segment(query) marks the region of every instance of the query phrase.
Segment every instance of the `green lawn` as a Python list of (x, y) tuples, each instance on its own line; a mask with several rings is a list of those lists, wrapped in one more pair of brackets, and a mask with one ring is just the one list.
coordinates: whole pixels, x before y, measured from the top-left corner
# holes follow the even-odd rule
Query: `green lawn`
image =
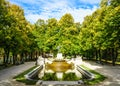
[(33, 85), (37, 82), (35, 81), (33, 81), (25, 79), (24, 75), (28, 73), (32, 70), (38, 66), (35, 66), (27, 70), (22, 73), (21, 73), (13, 78), (17, 80), (15, 81), (18, 81), (26, 84), (27, 85)]
[[(84, 79), (83, 81), (84, 81), (86, 85), (94, 85), (99, 83), (105, 80), (106, 78), (106, 77), (99, 73), (93, 70), (90, 70), (92, 69), (85, 67), (87, 66), (81, 65), (81, 67), (85, 69), (86, 70), (87, 70), (95, 75), (95, 79), (91, 80)], [(16, 76), (13, 78), (20, 82), (24, 83), (28, 85), (33, 85), (37, 82), (35, 81), (33, 81), (25, 79), (24, 75), (26, 74), (35, 68), (37, 66), (35, 66), (31, 68)]]
[(103, 75), (87, 67), (83, 65), (80, 66), (85, 69), (86, 70), (87, 70), (95, 75), (95, 78), (92, 80), (88, 80), (86, 79), (82, 80), (86, 83), (84, 84), (90, 85), (94, 85), (99, 83), (105, 80), (106, 78), (108, 78)]

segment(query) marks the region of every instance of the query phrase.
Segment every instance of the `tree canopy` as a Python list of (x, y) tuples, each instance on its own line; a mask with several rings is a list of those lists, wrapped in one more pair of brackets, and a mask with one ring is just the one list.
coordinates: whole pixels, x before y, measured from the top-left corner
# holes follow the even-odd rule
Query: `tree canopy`
[[(39, 18), (35, 24), (31, 24), (31, 23), (27, 21), (24, 15), (24, 10), (20, 7), (16, 5), (12, 4), (5, 0), (0, 0), (0, 50), (4, 49), (4, 62), (5, 64), (9, 63), (10, 55), (14, 56), (13, 57), (13, 63), (14, 65), (19, 58), (20, 62), (24, 60), (31, 59), (36, 56), (36, 57), (41, 54), (48, 53), (54, 53), (54, 57), (58, 51), (62, 53), (66, 56), (67, 55), (76, 57), (76, 55), (80, 55), (87, 58), (92, 59), (96, 58), (96, 60), (102, 61), (102, 59), (108, 60), (112, 60), (114, 66), (116, 59), (117, 61), (119, 47), (120, 43), (120, 34), (119, 36), (120, 30), (120, 23), (119, 25), (120, 19), (120, 0), (101, 0), (100, 7), (94, 12), (92, 14), (85, 17), (83, 23), (81, 24), (78, 22), (74, 22), (74, 20), (73, 16), (69, 13), (64, 14), (60, 19), (60, 20), (55, 19), (57, 18), (51, 18), (47, 20), (40, 19)], [(59, 51), (58, 49), (59, 46)]]

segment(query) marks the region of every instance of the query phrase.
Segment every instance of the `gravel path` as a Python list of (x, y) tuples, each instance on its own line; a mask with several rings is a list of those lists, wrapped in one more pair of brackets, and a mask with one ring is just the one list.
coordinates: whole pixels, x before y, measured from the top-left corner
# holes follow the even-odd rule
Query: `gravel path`
[(120, 86), (120, 66), (116, 65), (118, 66), (104, 65), (102, 65), (95, 62), (89, 61), (83, 63), (85, 64), (85, 65), (90, 68), (106, 76), (107, 77), (109, 78), (107, 79), (103, 82), (96, 86)]
[(1, 81), (6, 80), (10, 80), (15, 76), (24, 71), (30, 68), (35, 65), (35, 62), (25, 62), (25, 63), (17, 66), (13, 66), (9, 68), (1, 70), (0, 71), (0, 81), (3, 80)]

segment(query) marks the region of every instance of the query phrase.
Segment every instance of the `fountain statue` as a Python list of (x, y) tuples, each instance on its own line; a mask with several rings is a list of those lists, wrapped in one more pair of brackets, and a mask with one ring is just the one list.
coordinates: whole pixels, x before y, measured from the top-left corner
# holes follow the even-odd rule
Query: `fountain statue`
[(62, 60), (63, 58), (62, 53), (58, 53), (56, 59), (58, 60)]
[(63, 58), (62, 53), (60, 53), (60, 46), (58, 46), (57, 49), (58, 49), (58, 53), (56, 59), (58, 60), (62, 60)]
[[(50, 63), (46, 64), (47, 69), (50, 69), (54, 71), (54, 72), (58, 72), (62, 75), (63, 74), (59, 72), (64, 72), (68, 70), (69, 69), (73, 69), (74, 64), (71, 62), (72, 63), (67, 63), (67, 62), (63, 57), (61, 52), (60, 54), (60, 46), (58, 46), (57, 49), (58, 49), (58, 53), (56, 59), (51, 62), (53, 63), (49, 64)], [(58, 73), (57, 74), (58, 76)]]

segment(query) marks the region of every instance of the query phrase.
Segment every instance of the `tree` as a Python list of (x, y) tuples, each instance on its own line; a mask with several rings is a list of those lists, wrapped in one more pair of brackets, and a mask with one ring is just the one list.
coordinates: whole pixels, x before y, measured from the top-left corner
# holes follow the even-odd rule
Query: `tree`
[(66, 14), (62, 16), (59, 22), (59, 26), (64, 27), (69, 27), (73, 26), (74, 22), (74, 20), (71, 14), (67, 13)]
[[(28, 45), (27, 41), (28, 42), (27, 40), (29, 40), (28, 33), (29, 33), (31, 28), (28, 27), (28, 20), (27, 22), (24, 16), (24, 12), (23, 9), (16, 5), (12, 4), (10, 4), (10, 3), (3, 0), (2, 0), (0, 4), (1, 4), (0, 11), (1, 11), (0, 16), (1, 20), (0, 21), (0, 46), (1, 44), (0, 48), (1, 47), (3, 48), (5, 53), (4, 56), (4, 63), (7, 64), (9, 63), (9, 53), (12, 53), (13, 55), (13, 64), (16, 64), (18, 60), (19, 58), (20, 60), (19, 59), (20, 64), (22, 60), (23, 61), (24, 58), (22, 57), (23, 51), (24, 51), (26, 46), (28, 46), (27, 43)], [(22, 56), (18, 58), (17, 55), (18, 55)]]
[(59, 28), (59, 33), (58, 46), (62, 47), (60, 49), (60, 50), (63, 54), (68, 55), (75, 55), (75, 58), (77, 53), (78, 55), (79, 50), (79, 42), (78, 35), (80, 30), (80, 26), (77, 22), (75, 25), (74, 20), (72, 16), (73, 15), (66, 13), (68, 14), (63, 15), (60, 20), (58, 24), (60, 29)]
[(15, 21), (14, 17), (9, 13), (9, 9), (8, 8), (12, 5), (10, 3), (3, 0), (1, 2), (1, 3), (0, 7), (1, 5), (0, 9), (1, 13), (0, 14), (0, 36), (1, 34), (0, 40), (0, 44), (2, 48), (3, 48), (5, 53), (4, 56), (4, 63), (6, 63), (7, 65), (8, 62), (10, 49), (11, 35), (10, 36), (11, 31), (10, 26), (11, 28), (12, 24), (11, 22)]
[(44, 46), (45, 48), (44, 43), (46, 39), (45, 40), (46, 28), (46, 24), (44, 20), (40, 19), (35, 23), (35, 30), (34, 28), (33, 34), (35, 37), (35, 41), (36, 41), (41, 53), (43, 54), (45, 49)]
[[(109, 55), (104, 55), (104, 51), (105, 52), (107, 53), (112, 52), (111, 58), (112, 58), (113, 65), (114, 65), (116, 60), (117, 54), (117, 50), (116, 50), (119, 46), (119, 36), (118, 34), (119, 30), (118, 28), (120, 27), (118, 21), (119, 23), (119, 5), (118, 7), (119, 1), (115, 0), (117, 1), (109, 0), (102, 0), (100, 6), (101, 4), (101, 8), (97, 9), (91, 16), (86, 16), (84, 22), (83, 22), (81, 31), (79, 36), (80, 42), (80, 48), (81, 48), (83, 52), (86, 52), (83, 54), (86, 54), (92, 51), (92, 52), (96, 52), (96, 60), (99, 56), (100, 63), (102, 61), (100, 60), (104, 58), (107, 59)], [(117, 5), (112, 5), (115, 4)], [(88, 56), (90, 56), (89, 54)]]
[(120, 20), (119, 22), (120, 18), (120, 15), (119, 17), (120, 12), (119, 9), (120, 11), (120, 6), (113, 8), (115, 9), (111, 8), (111, 7), (112, 6), (108, 7), (108, 13), (105, 17), (104, 22), (105, 20), (104, 24), (105, 23), (106, 32), (108, 32), (108, 36), (106, 37), (109, 39), (107, 39), (109, 42), (109, 48), (113, 49), (112, 50), (112, 54), (111, 52), (112, 56), (111, 55), (112, 59), (113, 65), (115, 65), (115, 62), (117, 58), (117, 56), (119, 45), (119, 39), (120, 41), (119, 36), (120, 38), (119, 34), (120, 30), (119, 29), (120, 25), (119, 24)]

